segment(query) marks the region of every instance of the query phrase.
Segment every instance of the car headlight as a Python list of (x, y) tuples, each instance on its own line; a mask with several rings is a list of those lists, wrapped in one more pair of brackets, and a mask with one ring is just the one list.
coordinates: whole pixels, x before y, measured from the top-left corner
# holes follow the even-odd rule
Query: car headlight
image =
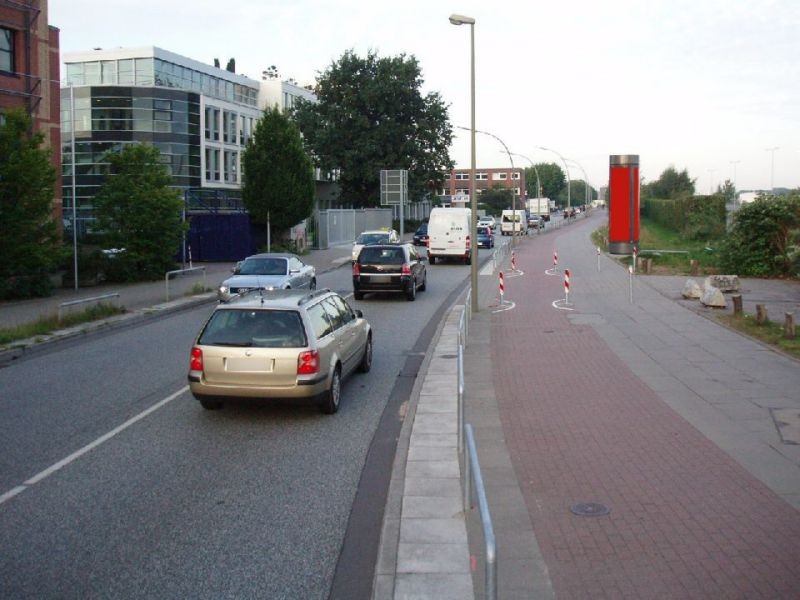
[(228, 293), (229, 292), (229, 288), (228, 287), (223, 285), (219, 287), (219, 293), (222, 295), (224, 295)]

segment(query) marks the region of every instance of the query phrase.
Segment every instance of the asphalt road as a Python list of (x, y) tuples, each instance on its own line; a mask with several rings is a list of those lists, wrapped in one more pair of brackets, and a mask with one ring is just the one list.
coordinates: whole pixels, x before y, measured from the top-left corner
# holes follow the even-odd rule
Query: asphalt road
[[(359, 514), (350, 515), (357, 497), (360, 511), (382, 512), (379, 477), (361, 478), (378, 427), (399, 426), (403, 412), (383, 414), (393, 390), (397, 390), (409, 358), (425, 350), (440, 310), (469, 276), (469, 268), (460, 264), (429, 265), (428, 288), (410, 303), (401, 296), (369, 297), (352, 305), (361, 309), (374, 327), (374, 366), (368, 375), (357, 374), (345, 382), (340, 413), (325, 417), (313, 407), (276, 403), (229, 403), (223, 411), (205, 412), (186, 390), (186, 372), (191, 341), (211, 309), (211, 305), (167, 316), (137, 327), (98, 334), (12, 364), (0, 372), (0, 597), (19, 598), (328, 598), (336, 575), (347, 577), (347, 565), (336, 566), (346, 538), (354, 542), (364, 533)], [(322, 275), (319, 285), (350, 294), (350, 274), (347, 267)], [(382, 444), (380, 452), (387, 453), (391, 445)]]

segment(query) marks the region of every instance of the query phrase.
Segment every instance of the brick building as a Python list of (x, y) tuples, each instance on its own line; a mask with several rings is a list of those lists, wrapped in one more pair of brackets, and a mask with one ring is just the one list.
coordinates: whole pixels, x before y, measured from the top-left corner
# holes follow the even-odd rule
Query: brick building
[(59, 30), (48, 25), (48, 9), (47, 0), (0, 0), (0, 120), (5, 110), (21, 108), (31, 116), (34, 130), (43, 134), (46, 146), (52, 149), (51, 159), (58, 177), (54, 190), (52, 206), (55, 220), (60, 226), (62, 210), (60, 177), (61, 173), (60, 95), (59, 72)]
[[(500, 187), (511, 190), (518, 198), (526, 198), (526, 192), (525, 173), (523, 168), (476, 168), (475, 179), (476, 194), (480, 195), (485, 190)], [(469, 197), (471, 169), (453, 169), (444, 181), (445, 187), (439, 191), (440, 199), (447, 203), (452, 202), (453, 197)]]

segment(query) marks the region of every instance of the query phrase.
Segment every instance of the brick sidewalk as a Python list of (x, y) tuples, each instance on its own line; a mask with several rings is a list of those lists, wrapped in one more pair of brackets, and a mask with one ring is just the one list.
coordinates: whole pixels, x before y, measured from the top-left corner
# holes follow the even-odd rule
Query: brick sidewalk
[[(798, 598), (800, 592), (800, 513), (677, 411), (638, 376), (591, 324), (614, 320), (612, 294), (626, 304), (628, 288), (611, 290), (607, 271), (597, 275), (591, 246), (576, 249), (568, 246), (573, 229), (523, 244), (517, 251), (517, 262), (527, 271), (525, 276), (506, 280), (507, 294), (516, 304), (516, 309), (491, 316), (491, 352), (494, 387), (505, 440), (541, 551), (557, 598)], [(563, 297), (563, 279), (543, 274), (552, 264), (553, 244), (561, 245), (574, 266), (571, 298), (579, 309), (572, 313), (553, 308), (552, 301)], [(688, 363), (718, 362), (715, 357), (703, 357), (697, 345), (688, 340), (648, 341), (648, 329), (641, 327), (639, 344), (657, 344), (656, 352), (694, 356)], [(582, 502), (602, 503), (611, 509), (608, 516), (586, 517), (573, 514), (569, 507)], [(682, 384), (677, 401), (703, 403), (702, 391)], [(788, 391), (768, 390), (769, 397), (790, 400)], [(628, 276), (615, 273), (617, 284)], [(605, 262), (603, 269), (622, 269)], [(636, 320), (635, 309), (624, 318)], [(670, 302), (662, 297), (646, 302)]]

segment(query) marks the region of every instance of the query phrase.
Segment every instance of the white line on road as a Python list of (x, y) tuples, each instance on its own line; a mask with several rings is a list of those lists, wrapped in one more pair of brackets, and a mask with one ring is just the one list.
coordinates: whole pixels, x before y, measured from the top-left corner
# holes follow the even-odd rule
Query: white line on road
[(18, 486), (0, 496), (0, 504), (1, 504), (12, 498), (31, 486), (36, 484), (77, 459), (88, 452), (112, 438), (140, 420), (159, 409), (190, 389), (187, 385), (112, 430), (63, 459), (25, 481), (23, 485)]

